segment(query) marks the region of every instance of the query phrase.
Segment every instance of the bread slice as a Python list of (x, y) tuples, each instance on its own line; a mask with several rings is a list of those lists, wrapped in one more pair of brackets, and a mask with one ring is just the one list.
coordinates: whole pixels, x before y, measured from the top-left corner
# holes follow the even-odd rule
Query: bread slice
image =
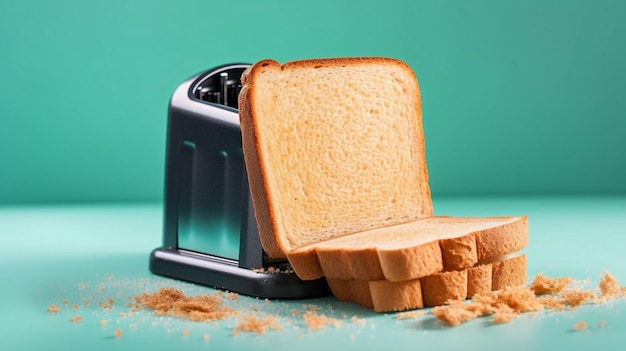
[(297, 275), (302, 279), (316, 279), (324, 276), (328, 279), (344, 279), (404, 281), (422, 277), (443, 271), (459, 270), (474, 266), (477, 262), (513, 253), (527, 246), (528, 240), (528, 227), (527, 216), (519, 217), (498, 217), (476, 218), (452, 217), (431, 217), (393, 226), (374, 229), (313, 244), (291, 250), (288, 254), (289, 260)]
[(499, 261), (482, 264), (461, 270), (437, 273), (422, 278), (397, 282), (382, 280), (371, 281), (342, 279), (328, 279), (329, 286), (337, 299), (344, 301), (353, 302), (367, 308), (372, 308), (377, 312), (383, 312), (398, 311), (443, 305), (451, 301), (470, 298), (476, 294), (524, 284), (526, 280), (527, 268), (526, 257), (523, 253), (514, 255), (501, 257)]
[[(273, 60), (263, 60), (250, 67), (242, 76), (243, 87), (239, 96), (239, 110), (243, 149), (255, 214), (263, 249), (272, 259), (288, 259), (300, 279), (315, 279), (325, 275), (338, 298), (357, 302), (381, 311), (415, 308), (425, 304), (441, 303), (443, 298), (461, 298), (470, 292), (515, 283), (520, 270), (495, 259), (522, 249), (529, 242), (527, 217), (454, 218), (433, 216), (425, 154), (420, 92), (416, 77), (409, 67), (401, 61), (385, 58), (337, 58), (294, 61), (282, 65)], [(495, 266), (501, 267), (493, 279)]]
[(294, 61), (281, 65), (273, 60), (263, 60), (250, 67), (242, 76), (242, 90), (239, 96), (239, 111), (244, 154), (253, 203), (262, 246), (270, 258), (286, 258), (288, 252), (295, 248), (362, 231), (394, 225), (433, 215), (425, 156), (420, 92), (414, 72), (404, 62), (387, 58), (337, 58)]

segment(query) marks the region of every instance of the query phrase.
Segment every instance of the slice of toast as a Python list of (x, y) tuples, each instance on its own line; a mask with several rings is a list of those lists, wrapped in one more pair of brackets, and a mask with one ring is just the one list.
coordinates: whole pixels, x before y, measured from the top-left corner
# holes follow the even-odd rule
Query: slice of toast
[[(464, 218), (434, 217), (427, 172), (419, 86), (412, 70), (401, 61), (384, 58), (339, 58), (295, 61), (281, 65), (274, 60), (263, 60), (250, 67), (242, 76), (243, 87), (239, 97), (239, 110), (243, 149), (260, 239), (265, 252), (272, 258), (288, 258), (300, 279), (314, 279), (324, 275), (335, 284), (367, 285), (375, 308), (386, 310), (394, 306), (405, 309), (417, 304), (402, 298), (422, 288), (422, 281), (432, 281), (437, 274), (444, 274), (443, 283), (458, 280), (453, 272), (472, 272), (477, 262), (512, 253), (526, 246), (528, 239), (527, 217)], [(388, 288), (398, 293), (385, 305), (376, 307), (375, 293)], [(429, 300), (420, 292), (419, 301)]]
[(287, 255), (295, 272), (302, 279), (316, 279), (324, 276), (328, 279), (343, 279), (403, 281), (422, 277), (442, 271), (459, 270), (474, 266), (477, 262), (513, 253), (526, 247), (528, 240), (528, 228), (527, 217), (498, 217), (476, 218), (450, 217), (432, 217), (392, 226), (370, 230), (309, 245), (291, 250)]
[(239, 111), (244, 154), (254, 208), (262, 246), (270, 258), (286, 258), (289, 251), (302, 246), (366, 230), (412, 221), (433, 215), (425, 156), (420, 94), (416, 77), (410, 68), (401, 61), (385, 58), (338, 58), (295, 61), (282, 65), (272, 60), (263, 60), (250, 67), (242, 76), (243, 87), (239, 96)]
[(443, 305), (451, 301), (460, 300), (472, 297), (476, 294), (524, 284), (526, 280), (527, 272), (526, 256), (522, 254), (506, 256), (495, 262), (482, 264), (456, 271), (441, 272), (417, 279), (395, 282), (384, 280), (377, 280), (373, 281), (349, 279), (328, 279), (329, 286), (335, 297), (343, 301), (353, 302), (367, 308), (371, 308), (378, 312), (385, 312), (398, 311)]

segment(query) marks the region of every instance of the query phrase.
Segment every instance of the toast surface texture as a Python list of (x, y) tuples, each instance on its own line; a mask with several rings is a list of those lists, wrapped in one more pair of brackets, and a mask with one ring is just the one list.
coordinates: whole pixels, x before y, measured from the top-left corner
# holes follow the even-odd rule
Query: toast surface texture
[(394, 225), (433, 215), (425, 156), (420, 92), (414, 72), (404, 63), (394, 59), (369, 57), (362, 58), (315, 59), (289, 62), (282, 65), (273, 60), (263, 60), (250, 67), (242, 76), (242, 90), (239, 96), (239, 111), (244, 153), (253, 203), (262, 245), (266, 253), (273, 258), (285, 258), (292, 249), (358, 232)]

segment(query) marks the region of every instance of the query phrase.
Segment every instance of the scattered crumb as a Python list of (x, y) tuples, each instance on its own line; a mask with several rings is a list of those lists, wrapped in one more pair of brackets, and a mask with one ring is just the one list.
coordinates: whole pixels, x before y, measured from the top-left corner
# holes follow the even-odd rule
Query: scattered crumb
[(281, 330), (282, 328), (280, 325), (276, 324), (276, 317), (271, 316), (264, 319), (259, 319), (255, 316), (244, 316), (241, 322), (237, 324), (236, 328), (233, 331), (234, 335), (236, 335), (240, 332), (254, 332), (259, 335), (264, 334), (266, 330), (270, 327), (275, 330)]
[(573, 328), (575, 331), (579, 331), (584, 330), (587, 328), (587, 325), (585, 321), (583, 320), (581, 320), (581, 321), (575, 324)]
[(181, 318), (185, 318), (194, 321), (209, 321), (223, 319), (231, 317), (235, 315), (235, 311), (231, 308), (222, 305), (222, 301), (218, 296), (200, 295), (192, 297), (187, 296), (180, 290), (173, 288), (163, 288), (152, 294), (143, 294), (135, 297), (135, 299), (140, 305), (153, 310), (156, 315), (167, 315)]
[(466, 303), (458, 302), (453, 304), (445, 306), (438, 306), (433, 308), (431, 312), (434, 316), (443, 322), (451, 326), (456, 326), (467, 321), (474, 319), (481, 314), (476, 311), (467, 307), (471, 306), (464, 306), (465, 304), (469, 305), (473, 303)]
[(123, 334), (121, 329), (116, 329), (114, 333), (114, 337), (117, 338), (121, 338), (122, 334)]
[(413, 311), (404, 312), (398, 313), (396, 315), (396, 319), (402, 320), (403, 319), (414, 319), (426, 314), (427, 314), (427, 310), (415, 310)]
[(359, 318), (357, 316), (353, 316), (351, 319), (351, 322), (357, 324), (365, 324), (365, 319)]
[(530, 284), (529, 288), (537, 295), (550, 294), (559, 292), (568, 286), (574, 279), (570, 277), (550, 278), (540, 273), (535, 276), (534, 281)]
[(64, 304), (68, 304), (68, 300), (67, 299), (63, 299), (62, 302)]
[(265, 267), (252, 269), (252, 271), (256, 273), (269, 274), (295, 274), (294, 270), (290, 267), (283, 268), (271, 266), (266, 268)]
[(319, 306), (315, 305), (305, 305), (305, 304), (301, 307), (306, 311), (318, 311), (322, 309)]
[(47, 311), (50, 312), (56, 313), (60, 311), (60, 309), (57, 305), (53, 304), (52, 304), (48, 306)]
[(74, 309), (78, 309), (78, 305), (77, 304), (73, 304), (72, 307)]
[(327, 325), (331, 324), (337, 327), (341, 326), (342, 322), (334, 318), (331, 318), (324, 315), (319, 315), (312, 311), (307, 311), (309, 312), (304, 313), (303, 317), (310, 331), (315, 330), (324, 329)]
[(565, 304), (571, 307), (577, 307), (583, 304), (588, 301), (595, 299), (596, 296), (594, 292), (590, 291), (585, 291), (577, 289), (573, 289), (575, 290), (564, 292), (562, 292), (558, 295), (563, 298)]
[(514, 312), (508, 312), (500, 311), (495, 313), (494, 313), (492, 318), (492, 322), (498, 324), (506, 323), (510, 322), (520, 315), (519, 314)]
[(103, 326), (104, 326), (108, 323), (107, 320), (103, 319), (100, 321), (100, 325)]
[(612, 298), (616, 297), (621, 294), (621, 289), (618, 280), (610, 273), (607, 270), (604, 275), (602, 275), (600, 280), (599, 287), (601, 293), (603, 297), (608, 298)]
[(603, 320), (602, 319), (599, 323), (599, 327), (602, 328), (604, 328), (606, 326), (606, 322)]
[(236, 301), (237, 300), (239, 296), (238, 294), (233, 292), (229, 292), (228, 294), (228, 298), (232, 301)]
[(296, 309), (292, 309), (291, 311), (291, 315), (293, 316), (297, 316), (300, 315), (300, 311)]
[(91, 304), (91, 302), (89, 301), (85, 301), (84, 304), (85, 307), (89, 307)]
[[(511, 287), (475, 295), (471, 302), (453, 302), (448, 305), (435, 307), (431, 312), (436, 318), (449, 325), (454, 326), (475, 318), (492, 314), (492, 323), (508, 323), (524, 312), (535, 312), (547, 309), (561, 311), (567, 308), (572, 309), (589, 302), (600, 303), (608, 299), (618, 297), (624, 288), (620, 288), (618, 281), (607, 271), (602, 277), (598, 287), (603, 298), (599, 299), (594, 291), (575, 288), (566, 289), (574, 279), (569, 277), (555, 278), (550, 278), (538, 273), (533, 282), (527, 287)], [(584, 321), (576, 325), (583, 330), (587, 325), (581, 326)]]
[(83, 317), (81, 316), (78, 316), (70, 318), (70, 321), (74, 323), (77, 323), (82, 321)]
[(188, 336), (189, 334), (189, 330), (187, 329), (183, 329), (181, 332), (182, 335), (184, 336)]
[(203, 333), (203, 339), (208, 341), (209, 339), (210, 341), (210, 335), (209, 333), (205, 333), (204, 335)]
[(554, 310), (559, 311), (565, 310), (566, 306), (565, 300), (561, 298), (554, 296), (539, 296), (541, 297), (537, 297), (537, 301), (546, 308)]

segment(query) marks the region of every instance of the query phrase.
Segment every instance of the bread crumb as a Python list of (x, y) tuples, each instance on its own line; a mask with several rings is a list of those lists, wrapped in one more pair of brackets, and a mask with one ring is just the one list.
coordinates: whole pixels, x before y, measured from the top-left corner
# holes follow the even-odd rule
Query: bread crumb
[(520, 315), (518, 314), (520, 313), (510, 312), (498, 312), (494, 313), (492, 318), (492, 322), (498, 324), (506, 323), (510, 322)]
[(315, 305), (302, 305), (302, 308), (306, 311), (319, 311), (321, 308), (319, 306)]
[(585, 291), (576, 289), (571, 291), (562, 292), (559, 294), (564, 300), (565, 304), (571, 307), (577, 307), (595, 298), (595, 294), (591, 291)]
[(240, 332), (254, 332), (259, 335), (264, 334), (267, 329), (271, 327), (275, 330), (279, 330), (283, 328), (276, 324), (276, 317), (271, 316), (264, 319), (259, 319), (255, 316), (245, 316), (241, 322), (237, 324), (237, 325), (233, 332), (236, 336)]
[(579, 331), (584, 330), (587, 328), (587, 325), (585, 321), (583, 320), (581, 320), (581, 321), (575, 324), (573, 328), (575, 331)]
[(183, 329), (181, 332), (182, 335), (184, 336), (188, 336), (189, 334), (189, 330), (187, 329)]
[(604, 328), (606, 326), (606, 322), (603, 320), (602, 319), (599, 323), (599, 327), (602, 328)]
[(108, 323), (107, 320), (103, 319), (100, 321), (100, 325), (103, 326), (104, 326)]
[(624, 288), (620, 287), (618, 281), (607, 271), (601, 278), (599, 288), (602, 298), (598, 298), (593, 291), (574, 288), (566, 290), (574, 279), (569, 277), (551, 278), (539, 273), (528, 287), (510, 287), (496, 291), (491, 291), (475, 295), (472, 302), (454, 302), (448, 305), (435, 307), (431, 313), (446, 324), (454, 326), (475, 318), (491, 314), (493, 314), (492, 323), (505, 323), (511, 321), (523, 312), (534, 312), (548, 309), (560, 311), (569, 308), (573, 309), (587, 302), (599, 303), (620, 295)]
[(610, 272), (606, 271), (604, 275), (601, 276), (601, 279), (599, 284), (599, 288), (602, 296), (606, 298), (612, 298), (616, 297), (621, 294), (621, 289), (618, 281)]
[(467, 321), (474, 319), (482, 314), (477, 311), (469, 308), (472, 303), (462, 303), (458, 302), (453, 304), (444, 306), (438, 306), (432, 309), (431, 313), (437, 318), (443, 322), (451, 326), (456, 326)]
[(167, 315), (180, 318), (185, 318), (194, 321), (209, 321), (223, 319), (231, 317), (236, 314), (233, 309), (222, 305), (222, 301), (218, 296), (201, 295), (190, 297), (186, 296), (182, 291), (174, 288), (163, 288), (152, 294), (145, 293), (134, 298), (140, 305), (153, 310), (156, 315)]
[(561, 311), (565, 309), (566, 307), (565, 300), (561, 298), (553, 296), (541, 296), (537, 298), (537, 301), (541, 304), (546, 308), (554, 310)]
[(56, 313), (60, 311), (60, 309), (57, 305), (53, 304), (52, 304), (48, 306), (47, 309), (48, 312)]
[(77, 323), (82, 321), (83, 317), (81, 316), (78, 316), (70, 318), (70, 321), (74, 323)]
[(341, 326), (342, 322), (334, 318), (331, 318), (324, 315), (319, 315), (312, 311), (307, 311), (303, 316), (305, 322), (308, 326), (309, 331), (317, 330), (326, 328), (327, 325), (331, 324), (337, 327)]
[(365, 324), (365, 319), (359, 318), (357, 316), (353, 316), (351, 319), (351, 322), (357, 324)]
[(116, 329), (114, 333), (114, 337), (117, 338), (121, 338), (121, 337), (123, 333), (121, 329)]
[(295, 273), (292, 267), (287, 267), (283, 268), (271, 266), (267, 268), (264, 267), (252, 269), (253, 272), (263, 274), (293, 274)]
[(414, 310), (416, 311), (412, 311), (397, 313), (396, 315), (396, 319), (400, 320), (407, 319), (414, 319), (419, 317), (428, 313), (426, 310)]
[(210, 335), (209, 333), (205, 333), (204, 335), (203, 333), (203, 339), (208, 341), (209, 339), (210, 341)]
[(574, 279), (570, 277), (550, 278), (540, 273), (535, 276), (535, 277), (529, 288), (534, 291), (535, 295), (540, 295), (557, 293), (561, 291), (571, 284)]
[(300, 311), (296, 309), (292, 309), (291, 311), (291, 315), (293, 316), (297, 316), (300, 315)]

